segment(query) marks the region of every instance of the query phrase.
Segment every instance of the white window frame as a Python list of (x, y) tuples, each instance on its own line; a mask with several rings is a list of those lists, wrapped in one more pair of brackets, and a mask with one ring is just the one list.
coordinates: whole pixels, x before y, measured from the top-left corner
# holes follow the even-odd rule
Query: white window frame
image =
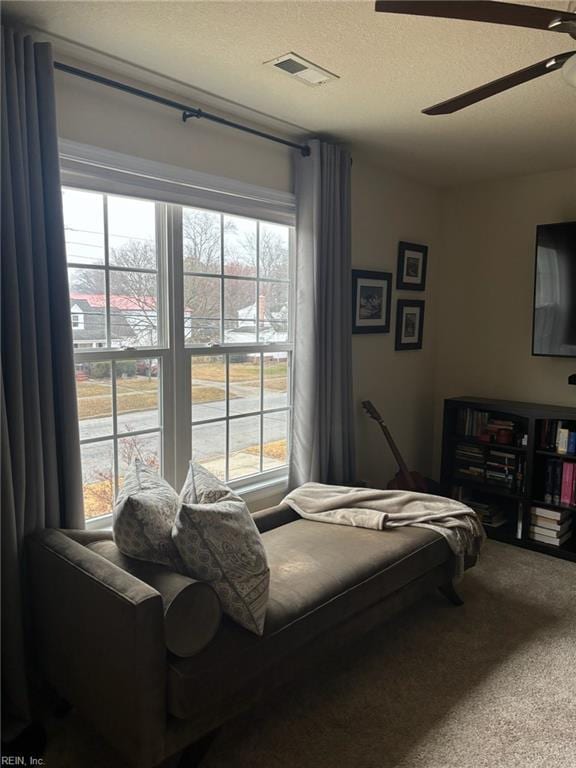
[[(186, 463), (175, 458), (190, 455), (192, 423), (190, 368), (194, 356), (237, 354), (257, 351), (262, 353), (285, 352), (293, 356), (295, 258), (291, 259), (289, 281), (290, 323), (288, 343), (278, 344), (256, 343), (185, 346), (181, 206), (211, 210), (225, 214), (246, 216), (251, 219), (295, 226), (295, 195), (133, 157), (65, 140), (60, 140), (61, 186), (152, 200), (163, 206), (162, 215), (156, 218), (158, 257), (166, 260), (159, 269), (158, 347), (121, 350), (122, 349), (75, 350), (75, 360), (114, 360), (157, 358), (162, 365), (163, 381), (173, 382), (173, 398), (159, 393), (162, 471), (165, 478), (176, 488), (181, 487), (187, 472)], [(287, 486), (287, 467), (228, 482), (249, 501), (259, 499), (268, 492), (272, 495), (283, 491)], [(111, 514), (85, 521), (88, 527), (98, 528), (110, 526)], [(290, 446), (291, 435), (292, 397), (290, 392), (286, 409), (289, 418), (288, 441)], [(169, 289), (172, 299), (170, 307), (161, 304)], [(227, 399), (225, 423), (228, 436), (230, 419)], [(167, 252), (173, 253), (173, 260), (167, 260)], [(263, 411), (262, 399), (258, 413)], [(160, 284), (165, 279), (170, 286)], [(258, 327), (258, 308), (255, 321)], [(228, 462), (228, 438), (226, 458)]]

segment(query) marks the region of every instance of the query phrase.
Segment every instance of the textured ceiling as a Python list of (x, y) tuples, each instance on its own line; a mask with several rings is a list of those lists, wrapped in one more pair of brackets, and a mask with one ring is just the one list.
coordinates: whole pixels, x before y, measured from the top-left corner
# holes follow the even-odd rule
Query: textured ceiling
[[(437, 186), (576, 166), (576, 92), (556, 72), (450, 116), (432, 117), (419, 113), (425, 107), (557, 53), (576, 49), (576, 43), (568, 35), (478, 23), (376, 14), (372, 2), (248, 2), (7, 2), (4, 9), (28, 24), (191, 85), (314, 132), (336, 136), (373, 155), (376, 161)], [(291, 50), (339, 75), (341, 79), (313, 89), (261, 64)], [(538, 3), (566, 10), (568, 2)], [(116, 61), (113, 67), (121, 73), (123, 65)]]

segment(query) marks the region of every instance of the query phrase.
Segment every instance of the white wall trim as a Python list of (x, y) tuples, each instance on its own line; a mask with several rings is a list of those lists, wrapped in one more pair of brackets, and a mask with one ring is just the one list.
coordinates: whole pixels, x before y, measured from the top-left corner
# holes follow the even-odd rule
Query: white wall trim
[(296, 205), (294, 194), (158, 162), (60, 138), (59, 146), (63, 184), (96, 189), (103, 183), (108, 187), (112, 181), (120, 193), (140, 195), (167, 202), (208, 208), (253, 218), (262, 218), (294, 226)]

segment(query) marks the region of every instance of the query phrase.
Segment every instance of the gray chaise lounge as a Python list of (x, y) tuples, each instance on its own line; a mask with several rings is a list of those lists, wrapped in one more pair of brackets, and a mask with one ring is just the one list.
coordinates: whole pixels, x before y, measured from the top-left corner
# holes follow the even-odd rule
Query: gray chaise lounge
[(439, 588), (455, 603), (459, 600), (451, 585), (456, 562), (444, 538), (428, 530), (409, 527), (377, 531), (300, 520), (288, 507), (280, 506), (253, 515), (263, 536), (271, 570), (270, 598), (264, 636), (259, 638), (224, 618), (215, 637), (203, 650), (189, 658), (179, 658), (166, 651), (162, 597), (157, 591), (92, 550), (95, 542), (112, 539), (109, 532), (43, 530), (30, 538), (29, 565), (35, 620), (35, 631), (40, 667), (47, 682), (101, 732), (104, 738), (134, 766), (146, 768), (162, 763), (212, 732), (224, 722), (256, 702), (269, 691), (293, 678), (296, 672), (314, 661), (315, 654), (324, 653), (362, 634), (432, 589)]

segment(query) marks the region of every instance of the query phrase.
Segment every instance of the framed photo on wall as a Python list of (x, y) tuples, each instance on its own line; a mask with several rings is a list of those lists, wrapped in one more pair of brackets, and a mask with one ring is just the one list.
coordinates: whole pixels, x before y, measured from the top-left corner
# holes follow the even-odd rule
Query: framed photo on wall
[(398, 299), (397, 304), (395, 350), (414, 350), (422, 348), (424, 315), (425, 302), (421, 300), (402, 300)]
[(428, 248), (426, 245), (416, 244), (403, 241), (399, 242), (397, 273), (397, 289), (420, 291), (425, 291)]
[(352, 270), (352, 333), (390, 333), (392, 273), (364, 270)]

